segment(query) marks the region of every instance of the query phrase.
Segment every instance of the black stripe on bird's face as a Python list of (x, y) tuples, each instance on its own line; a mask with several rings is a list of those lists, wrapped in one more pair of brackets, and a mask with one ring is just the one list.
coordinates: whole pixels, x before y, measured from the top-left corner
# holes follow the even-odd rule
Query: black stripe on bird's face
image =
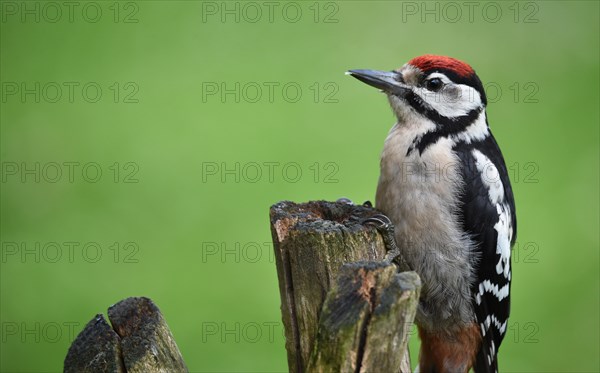
[(422, 114), (426, 116), (436, 124), (436, 126), (434, 130), (416, 138), (407, 151), (407, 156), (416, 150), (421, 154), (431, 145), (435, 144), (438, 140), (459, 134), (465, 130), (478, 119), (483, 109), (480, 108), (470, 111), (467, 115), (455, 118), (449, 118), (441, 116), (436, 112), (432, 112), (424, 111)]

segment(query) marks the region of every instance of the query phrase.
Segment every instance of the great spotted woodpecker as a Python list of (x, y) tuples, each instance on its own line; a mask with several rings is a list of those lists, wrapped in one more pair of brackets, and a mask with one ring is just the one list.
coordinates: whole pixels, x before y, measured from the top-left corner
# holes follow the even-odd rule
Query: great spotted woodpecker
[(477, 373), (498, 371), (497, 353), (506, 331), (510, 307), (511, 249), (516, 237), (516, 218), (513, 194), (503, 156), (488, 126), (486, 111), (487, 100), (482, 83), (472, 68), (462, 61), (444, 56), (424, 55), (413, 59), (395, 71), (351, 70), (348, 74), (385, 92), (397, 120), (387, 136), (381, 158), (381, 171), (376, 196), (376, 207), (389, 218), (395, 227), (395, 239), (403, 261), (420, 275), (423, 286), (415, 320), (421, 341), (419, 368), (421, 373), (468, 372), (472, 367)]

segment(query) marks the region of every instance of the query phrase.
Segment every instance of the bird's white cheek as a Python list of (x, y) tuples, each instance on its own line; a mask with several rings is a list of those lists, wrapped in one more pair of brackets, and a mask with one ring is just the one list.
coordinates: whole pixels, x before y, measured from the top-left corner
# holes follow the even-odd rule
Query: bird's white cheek
[(443, 89), (438, 92), (434, 92), (424, 89), (419, 89), (416, 92), (430, 107), (441, 115), (450, 118), (468, 115), (470, 111), (474, 110), (481, 106), (481, 98), (478, 92), (470, 86), (462, 85), (453, 85)]

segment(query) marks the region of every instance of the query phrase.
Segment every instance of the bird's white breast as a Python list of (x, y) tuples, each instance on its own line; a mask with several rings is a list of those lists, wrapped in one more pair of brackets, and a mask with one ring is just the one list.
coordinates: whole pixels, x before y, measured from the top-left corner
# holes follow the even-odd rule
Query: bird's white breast
[(452, 150), (454, 140), (447, 138), (442, 138), (425, 149), (421, 155), (417, 148), (407, 155), (407, 151), (415, 139), (434, 129), (434, 124), (422, 118), (415, 117), (408, 121), (396, 124), (390, 131), (385, 143), (381, 161), (381, 171), (376, 198), (376, 207), (385, 213), (395, 225), (397, 242), (407, 262), (423, 279), (422, 300), (417, 317), (417, 323), (439, 326), (459, 322), (468, 322), (473, 319), (470, 303), (470, 287), (473, 275), (473, 260), (472, 243), (459, 226), (460, 221), (458, 201), (462, 183), (459, 158)]

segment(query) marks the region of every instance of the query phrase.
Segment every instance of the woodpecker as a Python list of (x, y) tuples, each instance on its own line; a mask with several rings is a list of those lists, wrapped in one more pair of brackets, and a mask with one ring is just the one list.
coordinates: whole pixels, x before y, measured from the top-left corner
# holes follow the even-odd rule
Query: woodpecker
[(346, 73), (384, 92), (397, 119), (387, 136), (381, 158), (375, 207), (389, 218), (394, 228), (391, 234), (404, 263), (421, 276), (422, 289), (415, 319), (421, 341), (418, 368), (423, 373), (468, 372), (471, 368), (477, 373), (498, 371), (497, 353), (506, 331), (510, 308), (511, 249), (516, 238), (516, 219), (514, 198), (502, 153), (489, 128), (486, 113), (487, 99), (480, 79), (469, 65), (459, 60), (444, 56), (424, 55), (411, 60), (400, 68), (392, 71), (351, 70)]

